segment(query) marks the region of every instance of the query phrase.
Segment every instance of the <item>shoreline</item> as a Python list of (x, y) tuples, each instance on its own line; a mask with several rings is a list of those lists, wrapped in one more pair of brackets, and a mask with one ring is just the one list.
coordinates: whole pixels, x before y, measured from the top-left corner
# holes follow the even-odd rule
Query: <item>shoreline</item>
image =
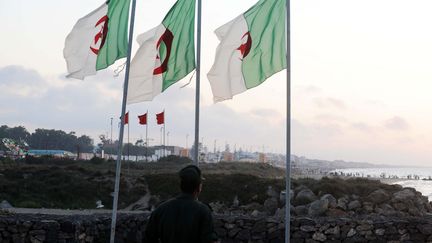
[(379, 181), (386, 184), (393, 184), (404, 181), (432, 181), (430, 180), (415, 179), (401, 178), (389, 178), (369, 177), (364, 177), (344, 176), (338, 175), (336, 176), (332, 175), (312, 174), (294, 174), (290, 176), (293, 179), (301, 179), (306, 178), (318, 180), (322, 179), (324, 177), (332, 178), (349, 179), (361, 178), (364, 179)]

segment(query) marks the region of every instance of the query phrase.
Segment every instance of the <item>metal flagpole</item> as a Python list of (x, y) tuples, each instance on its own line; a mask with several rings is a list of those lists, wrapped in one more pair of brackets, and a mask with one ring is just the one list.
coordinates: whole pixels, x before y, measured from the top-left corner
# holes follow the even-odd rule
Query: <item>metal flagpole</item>
[(195, 147), (193, 158), (194, 162), (197, 167), (199, 163), (198, 158), (199, 151), (198, 147), (199, 141), (199, 123), (200, 91), (200, 73), (201, 51), (201, 0), (197, 0), (197, 54), (196, 79), (196, 89), (195, 110), (195, 132), (194, 149)]
[(145, 157), (145, 161), (148, 162), (148, 157), (147, 159), (148, 153), (148, 124), (147, 119), (148, 121), (147, 117), (148, 119), (148, 111), (147, 109), (146, 116), (146, 148)]
[(290, 202), (291, 194), (290, 196), (291, 180), (291, 134), (291, 68), (290, 35), (290, 0), (286, 0), (286, 58), (286, 62), (287, 70), (286, 68), (287, 82), (287, 104), (286, 108), (287, 116), (287, 124), (286, 149), (286, 188), (285, 217), (285, 242), (288, 243), (290, 242), (290, 221), (291, 217), (290, 208)]
[(115, 243), (115, 235), (117, 214), (119, 191), (120, 178), (121, 168), (121, 161), (123, 141), (124, 126), (125, 120), (124, 121), (125, 116), (127, 96), (129, 76), (129, 72), (131, 56), (133, 39), (133, 32), (134, 26), (135, 12), (136, 0), (132, 0), (132, 5), (130, 22), (128, 44), (128, 51), (126, 63), (125, 80), (124, 79), (123, 96), (121, 114), (121, 123), (119, 135), (119, 140), (117, 157), (116, 170), (115, 187), (113, 203), (112, 215), (111, 230), (110, 239), (110, 243)]
[(164, 157), (166, 157), (166, 153), (165, 138), (165, 126), (166, 122), (165, 115), (165, 110), (163, 111), (164, 117), (163, 132), (163, 151)]

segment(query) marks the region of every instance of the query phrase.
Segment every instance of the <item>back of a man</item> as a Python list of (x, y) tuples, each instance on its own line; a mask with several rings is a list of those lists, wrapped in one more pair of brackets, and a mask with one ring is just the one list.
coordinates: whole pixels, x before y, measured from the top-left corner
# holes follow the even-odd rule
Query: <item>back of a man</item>
[(212, 216), (210, 208), (196, 199), (201, 191), (201, 172), (197, 166), (187, 166), (179, 172), (182, 193), (178, 196), (162, 204), (152, 213), (147, 226), (145, 234), (146, 242), (179, 243), (206, 243), (215, 242), (217, 239), (214, 233)]

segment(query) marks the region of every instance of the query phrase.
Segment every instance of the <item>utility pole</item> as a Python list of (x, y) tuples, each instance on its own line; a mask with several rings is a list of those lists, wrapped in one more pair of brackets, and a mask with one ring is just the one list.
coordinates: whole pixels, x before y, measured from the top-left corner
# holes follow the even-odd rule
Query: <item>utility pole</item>
[(112, 145), (113, 141), (113, 119), (111, 116), (110, 120), (111, 118), (111, 133), (110, 142)]

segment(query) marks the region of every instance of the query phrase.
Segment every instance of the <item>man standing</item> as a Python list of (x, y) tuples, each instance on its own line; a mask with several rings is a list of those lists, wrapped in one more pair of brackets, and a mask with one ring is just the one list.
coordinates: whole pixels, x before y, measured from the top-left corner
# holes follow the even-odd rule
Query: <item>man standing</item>
[(162, 204), (151, 214), (145, 233), (146, 242), (153, 243), (153, 242), (170, 243), (207, 243), (216, 242), (217, 239), (213, 227), (213, 220), (211, 212), (208, 206), (198, 201), (197, 199), (202, 189), (202, 182), (201, 171), (197, 166), (189, 165), (179, 171), (181, 193), (180, 195)]

